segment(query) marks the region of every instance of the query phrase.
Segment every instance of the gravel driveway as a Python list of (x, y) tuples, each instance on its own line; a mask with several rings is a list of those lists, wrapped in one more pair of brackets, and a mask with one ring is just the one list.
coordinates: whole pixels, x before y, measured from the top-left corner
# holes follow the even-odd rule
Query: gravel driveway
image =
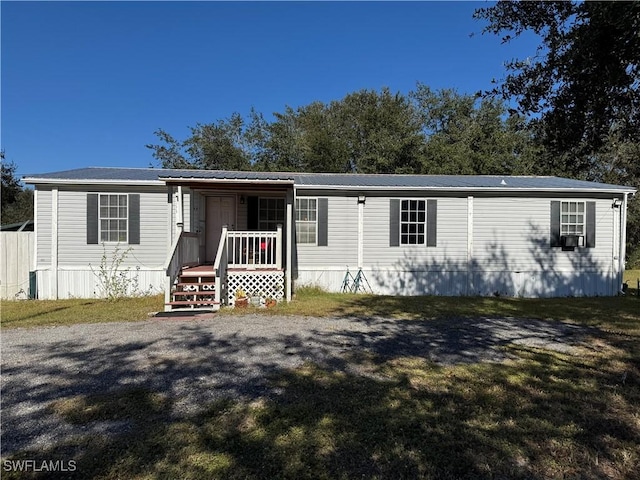
[(57, 399), (81, 394), (109, 392), (135, 386), (163, 393), (173, 400), (172, 417), (186, 415), (221, 397), (250, 398), (277, 393), (271, 390), (265, 378), (271, 373), (312, 361), (330, 368), (358, 373), (346, 354), (365, 350), (387, 358), (410, 355), (424, 357), (443, 364), (505, 360), (503, 346), (512, 342), (568, 352), (589, 332), (586, 328), (560, 323), (508, 318), (486, 318), (432, 321), (339, 318), (279, 317), (254, 315), (213, 317), (209, 315), (201, 319), (154, 319), (141, 322), (92, 324), (2, 331), (2, 456), (24, 448), (40, 449), (76, 435), (89, 433), (102, 434), (116, 433), (126, 427), (115, 422), (95, 422), (90, 428), (69, 424), (46, 410)]

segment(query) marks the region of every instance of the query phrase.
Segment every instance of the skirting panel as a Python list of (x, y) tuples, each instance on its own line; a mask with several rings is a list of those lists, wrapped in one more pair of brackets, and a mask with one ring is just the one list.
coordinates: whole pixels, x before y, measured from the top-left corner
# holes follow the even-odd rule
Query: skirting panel
[[(508, 271), (475, 271), (469, 276), (466, 270), (456, 271), (403, 271), (392, 269), (363, 269), (364, 274), (374, 294), (390, 295), (491, 296), (526, 297), (530, 298), (551, 297), (570, 297), (611, 296), (617, 294), (616, 285), (610, 273), (592, 272), (572, 272)], [(346, 275), (346, 267), (344, 271), (299, 270), (295, 284), (296, 288), (309, 286), (318, 287), (329, 292), (340, 292)], [(355, 276), (358, 270), (350, 270), (351, 275)]]
[[(92, 270), (69, 270), (60, 268), (57, 273), (57, 294), (55, 287), (55, 273), (51, 270), (38, 270), (36, 274), (38, 289), (38, 299), (44, 299), (91, 298), (98, 298), (103, 297), (99, 279)], [(128, 294), (133, 295), (149, 294), (154, 295), (164, 292), (165, 270), (143, 270), (132, 269), (122, 273), (128, 280), (129, 290)]]
[(471, 294), (481, 296), (503, 296), (533, 298), (558, 297), (573, 297), (612, 296), (618, 294), (612, 277), (608, 273), (592, 272), (549, 272), (529, 271), (517, 272), (473, 272)]
[(243, 290), (248, 297), (259, 297), (262, 305), (267, 298), (272, 298), (279, 302), (283, 300), (285, 295), (284, 271), (245, 271), (227, 272), (227, 303), (230, 307), (235, 305), (236, 293), (239, 290)]

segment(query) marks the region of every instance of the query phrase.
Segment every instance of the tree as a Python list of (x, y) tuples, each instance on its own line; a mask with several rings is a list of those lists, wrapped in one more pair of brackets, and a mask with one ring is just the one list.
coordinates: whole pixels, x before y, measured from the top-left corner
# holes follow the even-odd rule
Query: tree
[(7, 205), (14, 203), (22, 189), (19, 179), (15, 176), (16, 166), (13, 162), (6, 163), (5, 159), (5, 155), (4, 151), (0, 151), (0, 158), (2, 162), (1, 179), (2, 183), (1, 198), (3, 212)]
[(528, 31), (540, 36), (541, 43), (535, 56), (506, 63), (508, 75), (489, 93), (516, 100), (520, 111), (528, 115), (539, 115), (538, 125), (540, 138), (549, 151), (548, 159), (550, 168), (563, 171), (573, 176), (596, 179), (600, 169), (593, 158), (605, 145), (613, 129), (626, 141), (640, 142), (640, 11), (640, 2), (521, 2), (501, 1), (493, 6), (476, 10), (474, 17), (489, 22), (482, 32), (502, 35), (503, 44)]
[(420, 116), (408, 98), (399, 93), (392, 94), (388, 88), (384, 88), (379, 92), (364, 89), (350, 94), (340, 101), (332, 103), (342, 136), (346, 141), (346, 147), (348, 154), (348, 171), (356, 173), (419, 173), (421, 169), (420, 150), (424, 140), (421, 130)]
[[(508, 74), (489, 94), (515, 100), (521, 113), (533, 116), (537, 139), (545, 149), (541, 156), (541, 166), (549, 173), (600, 181), (607, 181), (640, 187), (637, 154), (640, 149), (640, 33), (640, 2), (513, 2), (502, 1), (492, 6), (476, 10), (474, 17), (488, 22), (482, 32), (502, 35), (503, 44), (528, 31), (540, 36), (541, 42), (536, 55), (530, 58), (511, 61), (506, 64)], [(640, 259), (640, 200), (637, 195), (630, 204), (628, 232), (628, 251)]]
[(435, 174), (488, 174), (495, 175), (528, 174), (536, 173), (536, 149), (528, 124), (522, 116), (514, 113), (504, 118), (507, 112), (503, 102), (497, 99), (479, 98), (475, 95), (460, 94), (450, 89), (434, 91), (427, 86), (419, 83), (416, 90), (410, 94), (420, 114), (425, 138), (423, 168), (425, 172)]
[(149, 144), (145, 146), (153, 151), (153, 155), (160, 163), (163, 168), (187, 168), (221, 170), (246, 170), (250, 168), (250, 158), (245, 136), (245, 122), (237, 112), (228, 119), (209, 124), (198, 124), (191, 128), (191, 136), (183, 142), (179, 142), (161, 128), (154, 133), (159, 137), (163, 144)]
[(20, 181), (16, 176), (16, 166), (14, 162), (5, 162), (5, 155), (4, 151), (0, 151), (0, 159), (2, 160), (1, 171), (1, 200), (2, 224), (10, 224), (22, 222), (33, 219), (33, 194), (32, 190), (23, 188)]

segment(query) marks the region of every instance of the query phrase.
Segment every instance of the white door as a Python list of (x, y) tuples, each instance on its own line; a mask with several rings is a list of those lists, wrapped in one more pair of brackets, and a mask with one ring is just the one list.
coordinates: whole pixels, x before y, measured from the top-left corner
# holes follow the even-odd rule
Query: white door
[(235, 228), (235, 197), (206, 197), (206, 225), (205, 230), (206, 234), (205, 261), (214, 263), (217, 252), (223, 226), (226, 224), (231, 231)]

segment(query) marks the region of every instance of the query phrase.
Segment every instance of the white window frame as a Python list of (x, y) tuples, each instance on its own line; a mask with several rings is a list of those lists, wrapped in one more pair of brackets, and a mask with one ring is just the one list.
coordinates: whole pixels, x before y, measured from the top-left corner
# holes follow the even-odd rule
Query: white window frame
[[(278, 224), (284, 225), (285, 221), (285, 199), (281, 197), (259, 197), (258, 202), (258, 227), (260, 231), (276, 231)], [(276, 210), (275, 208), (276, 216), (279, 209), (277, 207), (277, 202), (282, 202), (282, 209), (280, 209), (280, 213), (282, 214), (282, 218), (279, 221), (278, 219), (272, 220), (267, 219), (265, 221), (261, 218), (263, 211), (269, 212), (270, 209), (268, 207), (263, 209), (262, 201), (272, 201), (276, 203)], [(264, 228), (262, 224), (273, 222), (273, 227), (271, 230), (268, 228)]]
[[(105, 194), (101, 192), (98, 196), (98, 238), (100, 243), (111, 244), (128, 243), (129, 237), (129, 201), (128, 194), (114, 193)], [(104, 240), (103, 237), (103, 221), (112, 222), (110, 221), (115, 221), (119, 222), (124, 220), (126, 224), (124, 231), (119, 228), (114, 230), (107, 228), (105, 232), (109, 232), (108, 237), (113, 231), (118, 232), (124, 232), (124, 239), (118, 238), (118, 240)], [(114, 208), (118, 209), (118, 213), (116, 217), (111, 216), (110, 212), (105, 216), (103, 216), (103, 208), (109, 209)], [(112, 206), (111, 204), (111, 197), (118, 197), (118, 206)], [(120, 206), (120, 197), (124, 197), (126, 202), (124, 206)], [(124, 210), (125, 216), (123, 217), (119, 214), (122, 207)], [(107, 205), (103, 205), (103, 198), (107, 198)]]
[(560, 236), (566, 236), (571, 235), (582, 236), (586, 235), (586, 201), (562, 200), (560, 206)]
[[(414, 198), (410, 199), (400, 199), (399, 226), (399, 246), (405, 246), (426, 245), (427, 239), (427, 200), (423, 198)], [(415, 211), (411, 209), (411, 202), (417, 202)], [(416, 236), (416, 242), (412, 244), (409, 240), (412, 236)], [(416, 226), (415, 232), (410, 232), (412, 224)], [(415, 220), (412, 219), (412, 213), (415, 213)], [(418, 241), (422, 235), (422, 242)], [(422, 209), (418, 208), (422, 203)], [(422, 232), (420, 232), (420, 226), (422, 226)], [(407, 208), (403, 208), (406, 203)], [(404, 226), (407, 227), (405, 231)]]
[[(304, 245), (317, 246), (318, 240), (318, 197), (301, 197), (296, 199), (295, 204), (295, 218), (296, 240), (296, 244)], [(313, 241), (300, 241), (300, 237), (299, 226), (314, 225), (315, 229), (315, 235)], [(303, 220), (299, 219), (299, 215), (303, 212), (309, 212), (313, 211), (316, 219), (310, 220)], [(305, 210), (300, 208), (300, 202), (304, 200), (309, 202), (312, 201), (316, 204), (312, 211), (308, 206)]]

